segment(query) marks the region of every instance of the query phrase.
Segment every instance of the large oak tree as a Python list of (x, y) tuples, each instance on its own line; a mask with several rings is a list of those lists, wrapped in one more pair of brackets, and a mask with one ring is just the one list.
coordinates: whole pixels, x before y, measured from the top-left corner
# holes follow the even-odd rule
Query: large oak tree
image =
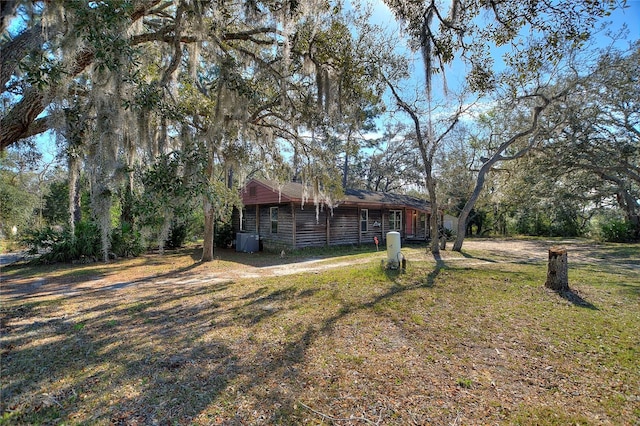
[[(614, 1), (572, 1), (507, 0), (486, 2), (455, 0), (446, 2), (437, 0), (417, 1), (386, 0), (388, 5), (409, 34), (411, 46), (422, 54), (425, 79), (425, 100), (433, 102), (433, 76), (445, 73), (449, 64), (456, 62), (464, 67), (467, 87), (470, 93), (490, 98), (501, 92), (506, 93), (513, 102), (520, 102), (529, 109), (530, 128), (505, 137), (498, 147), (499, 151), (483, 165), (487, 171), (502, 155), (511, 143), (515, 143), (535, 131), (539, 123), (540, 114), (555, 99), (557, 94), (544, 94), (538, 80), (547, 65), (559, 61), (566, 50), (560, 47), (580, 44), (589, 38), (595, 22), (618, 4)], [(422, 123), (426, 130), (418, 141), (421, 152), (429, 154), (437, 145), (438, 133), (433, 131), (430, 117), (420, 117), (415, 109), (409, 110), (409, 104), (398, 99), (401, 106), (416, 124)], [(429, 182), (433, 169), (433, 155), (422, 154), (430, 199), (435, 209), (435, 190)], [(463, 216), (454, 250), (461, 250), (466, 218)], [(477, 185), (482, 188), (483, 173)], [(452, 124), (456, 121), (457, 114), (453, 113)], [(438, 252), (435, 243), (431, 251)], [(497, 52), (502, 52), (498, 58), (493, 56)], [(432, 235), (437, 227), (432, 225)], [(472, 202), (466, 210), (473, 208)], [(445, 103), (447, 98), (439, 98)]]
[[(180, 174), (166, 177), (167, 182), (179, 182), (201, 194), (205, 220), (205, 243), (203, 260), (212, 260), (214, 220), (225, 216), (233, 205), (234, 177), (248, 176), (247, 165), (267, 164), (263, 171), (285, 180), (286, 168), (281, 151), (285, 142), (309, 159), (303, 174), (315, 192), (321, 191), (328, 177), (312, 162), (324, 155), (323, 145), (302, 135), (345, 122), (350, 135), (368, 118), (360, 118), (379, 102), (379, 88), (361, 57), (367, 36), (352, 33), (338, 6), (332, 8), (325, 2), (240, 2), (144, 0), (108, 0), (96, 2), (60, 1), (14, 2), (3, 8), (3, 25), (12, 35), (2, 41), (3, 108), (1, 121), (0, 146), (3, 150), (31, 136), (54, 129), (68, 159), (70, 175), (70, 223), (73, 227), (73, 193), (80, 169), (90, 174), (94, 213), (101, 226), (104, 258), (108, 256), (108, 236), (111, 226), (110, 207), (117, 194), (124, 191), (123, 199), (132, 197), (136, 164)], [(160, 244), (174, 215), (170, 208), (164, 208)], [(187, 159), (178, 167), (162, 167), (169, 158)], [(161, 184), (161, 193), (170, 195)]]

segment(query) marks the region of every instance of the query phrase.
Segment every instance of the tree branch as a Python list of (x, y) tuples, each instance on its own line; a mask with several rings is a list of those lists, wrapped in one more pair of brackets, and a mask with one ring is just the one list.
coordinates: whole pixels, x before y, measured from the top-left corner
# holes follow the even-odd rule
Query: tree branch
[[(53, 89), (46, 93), (35, 87), (29, 87), (25, 92), (21, 100), (13, 106), (9, 112), (0, 119), (0, 151), (5, 149), (9, 146), (23, 138), (34, 135), (31, 125), (44, 110), (46, 106), (43, 99), (52, 97)], [(93, 62), (95, 53), (90, 47), (83, 47), (77, 52), (70, 68), (67, 72), (71, 76), (75, 76), (81, 73), (88, 66)], [(142, 18), (154, 6), (158, 4), (162, 0), (148, 0), (138, 5), (131, 14), (131, 20), (134, 22)], [(43, 125), (39, 124), (35, 129), (41, 129)], [(36, 37), (35, 33), (31, 33), (30, 38)], [(3, 57), (6, 53), (3, 50)]]
[(3, 44), (0, 49), (2, 52), (0, 63), (0, 86), (4, 93), (6, 83), (8, 82), (21, 60), (31, 51), (41, 47), (44, 41), (42, 33), (42, 26), (39, 22), (39, 24), (22, 32), (16, 37)]

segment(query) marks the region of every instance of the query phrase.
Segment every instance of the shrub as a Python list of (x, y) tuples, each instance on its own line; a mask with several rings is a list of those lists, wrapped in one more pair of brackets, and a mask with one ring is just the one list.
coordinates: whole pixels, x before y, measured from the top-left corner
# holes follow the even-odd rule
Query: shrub
[(35, 255), (46, 252), (50, 252), (55, 245), (65, 238), (63, 234), (62, 230), (57, 230), (49, 226), (39, 229), (26, 231), (22, 239), (23, 243), (28, 246), (28, 254)]
[(187, 237), (187, 226), (183, 221), (172, 220), (171, 226), (169, 234), (167, 240), (165, 244), (167, 248), (172, 249), (179, 248), (183, 246), (185, 241)]
[(75, 226), (75, 233), (73, 236), (69, 228), (63, 228), (59, 229), (52, 227), (46, 227), (39, 230), (29, 231), (25, 236), (23, 241), (29, 248), (28, 253), (34, 255), (40, 255), (35, 261), (44, 263), (69, 262), (86, 258), (93, 259), (100, 256), (100, 233), (95, 223), (82, 221)]
[(216, 247), (226, 248), (230, 246), (235, 238), (233, 226), (230, 223), (216, 222), (215, 231), (214, 242)]
[(623, 220), (619, 219), (609, 220), (609, 221), (600, 223), (600, 231), (603, 241), (614, 242), (626, 242), (632, 240), (632, 233), (633, 229), (629, 223)]
[(111, 250), (117, 257), (134, 257), (139, 255), (144, 252), (145, 249), (140, 232), (133, 229), (133, 226), (127, 222), (123, 222), (119, 228), (113, 229), (111, 236)]

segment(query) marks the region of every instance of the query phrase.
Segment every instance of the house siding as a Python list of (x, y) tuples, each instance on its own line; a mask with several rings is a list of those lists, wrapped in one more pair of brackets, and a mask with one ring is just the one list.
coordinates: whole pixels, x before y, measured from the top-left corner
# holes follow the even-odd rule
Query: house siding
[(334, 209), (333, 214), (329, 216), (329, 223), (330, 245), (339, 245), (358, 244), (359, 227), (360, 225), (359, 209), (350, 207), (339, 207)]
[[(246, 208), (244, 213), (246, 218), (245, 221), (246, 227), (243, 231), (254, 233), (257, 231), (256, 224), (256, 206), (251, 206)], [(234, 215), (238, 215), (238, 219), (234, 221), (234, 229), (238, 230), (240, 229), (239, 224), (239, 214), (237, 210)]]
[(428, 227), (428, 223), (430, 215), (425, 213), (420, 213), (419, 211), (418, 215), (417, 226), (417, 235), (422, 238), (422, 237), (427, 238), (429, 233)]
[[(360, 239), (360, 244), (370, 244), (374, 243), (374, 237), (378, 238), (380, 244), (382, 244), (384, 240), (383, 231), (383, 225), (382, 210), (378, 209), (374, 209), (368, 208), (368, 222), (367, 231), (361, 232)], [(384, 228), (388, 230), (388, 225)], [(376, 224), (379, 226), (374, 226)]]
[[(259, 227), (258, 232), (265, 248), (272, 250), (278, 250), (291, 247), (293, 236), (293, 219), (291, 207), (285, 204), (269, 204), (267, 205), (261, 205), (259, 209)], [(271, 207), (278, 207), (278, 224), (277, 233), (272, 233), (271, 226)]]
[(325, 246), (327, 244), (326, 235), (326, 211), (320, 211), (316, 218), (316, 211), (315, 207), (309, 204), (304, 210), (298, 206), (295, 211), (296, 225), (296, 248)]

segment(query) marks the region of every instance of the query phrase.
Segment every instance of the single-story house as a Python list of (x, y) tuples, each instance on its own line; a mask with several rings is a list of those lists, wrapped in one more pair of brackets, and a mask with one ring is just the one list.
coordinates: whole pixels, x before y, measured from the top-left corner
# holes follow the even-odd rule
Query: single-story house
[(431, 209), (428, 202), (411, 196), (362, 190), (345, 190), (345, 196), (330, 208), (326, 205), (314, 202), (303, 185), (297, 182), (290, 182), (282, 184), (265, 180), (253, 179), (246, 184), (241, 193), (244, 208), (240, 211), (234, 211), (233, 224), (235, 232), (257, 235), (262, 245), (270, 249), (291, 248), (301, 248), (315, 246), (362, 244), (372, 244), (375, 236), (382, 246), (388, 231), (398, 231), (403, 241), (411, 240), (424, 241), (429, 240), (429, 224)]

